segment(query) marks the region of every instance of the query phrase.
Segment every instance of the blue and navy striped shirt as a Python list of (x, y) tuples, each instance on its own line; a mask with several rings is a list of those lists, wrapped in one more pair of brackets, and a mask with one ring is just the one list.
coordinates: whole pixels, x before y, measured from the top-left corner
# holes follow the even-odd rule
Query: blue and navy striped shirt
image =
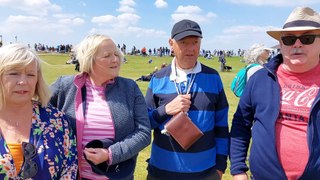
[[(172, 71), (170, 66), (165, 67), (155, 74), (151, 80), (146, 95), (146, 101), (149, 112), (149, 117), (154, 132), (154, 140), (152, 144), (151, 155), (149, 162), (148, 171), (150, 175), (166, 179), (178, 178), (193, 179), (198, 179), (209, 175), (217, 170), (224, 172), (227, 165), (227, 159), (229, 151), (228, 111), (229, 107), (221, 79), (217, 71), (202, 64), (201, 65), (201, 71), (196, 74), (195, 79), (190, 91), (192, 104), (188, 112), (189, 116), (193, 122), (204, 134), (201, 138), (186, 151), (182, 149), (176, 141), (169, 136), (162, 134), (161, 131), (164, 127), (164, 125), (172, 116), (166, 114), (164, 107), (178, 95), (176, 91), (175, 82), (170, 80), (170, 75)], [(186, 78), (190, 81), (192, 74), (188, 74)]]

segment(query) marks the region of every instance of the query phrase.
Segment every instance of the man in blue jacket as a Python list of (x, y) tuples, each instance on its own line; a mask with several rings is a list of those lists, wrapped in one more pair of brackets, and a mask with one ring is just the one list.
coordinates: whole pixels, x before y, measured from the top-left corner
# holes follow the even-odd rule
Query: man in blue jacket
[(281, 52), (282, 53), (271, 59), (262, 69), (258, 71), (250, 78), (242, 96), (232, 122), (230, 155), (231, 161), (231, 173), (235, 179), (248, 179), (247, 172), (249, 169), (245, 161), (251, 138), (252, 140), (249, 162), (252, 175), (254, 179), (290, 179), (320, 179), (320, 96), (319, 92), (320, 82), (320, 67), (319, 63), (320, 49), (320, 15), (312, 9), (307, 7), (297, 7), (289, 16), (282, 29), (267, 31), (270, 36), (279, 41)]
[[(198, 61), (202, 35), (200, 27), (196, 22), (189, 20), (183, 20), (176, 23), (171, 32), (171, 37), (169, 43), (175, 55), (171, 64), (163, 68), (153, 75), (146, 94), (146, 100), (149, 112), (149, 117), (154, 133), (154, 140), (152, 144), (151, 153), (148, 168), (148, 180), (160, 179), (169, 180), (193, 180), (206, 179), (215, 180), (220, 179), (227, 166), (227, 158), (229, 150), (228, 109), (228, 104), (221, 79), (217, 71), (202, 64)], [(165, 125), (173, 116), (181, 111), (186, 112), (194, 124), (202, 131), (204, 135), (192, 145), (189, 149), (185, 150), (170, 136), (161, 133)]]

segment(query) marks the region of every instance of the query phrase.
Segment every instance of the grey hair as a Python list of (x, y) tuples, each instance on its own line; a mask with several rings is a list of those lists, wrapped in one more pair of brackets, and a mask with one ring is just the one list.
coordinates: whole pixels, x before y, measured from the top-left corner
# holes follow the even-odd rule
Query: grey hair
[(265, 51), (267, 50), (270, 51), (270, 49), (266, 48), (264, 45), (260, 44), (253, 44), (249, 49), (245, 51), (244, 55), (244, 59), (243, 59), (246, 64), (251, 64), (255, 63), (259, 64), (263, 64), (263, 61), (259, 59), (260, 55)]

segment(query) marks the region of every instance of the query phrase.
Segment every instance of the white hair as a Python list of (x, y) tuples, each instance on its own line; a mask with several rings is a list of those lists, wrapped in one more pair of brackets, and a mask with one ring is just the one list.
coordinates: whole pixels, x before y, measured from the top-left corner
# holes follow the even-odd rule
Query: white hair
[(252, 64), (254, 63), (261, 64), (265, 63), (260, 59), (259, 60), (260, 55), (265, 51), (271, 51), (271, 49), (266, 47), (262, 44), (253, 44), (249, 49), (245, 51), (244, 55), (244, 59), (243, 59), (246, 64)]

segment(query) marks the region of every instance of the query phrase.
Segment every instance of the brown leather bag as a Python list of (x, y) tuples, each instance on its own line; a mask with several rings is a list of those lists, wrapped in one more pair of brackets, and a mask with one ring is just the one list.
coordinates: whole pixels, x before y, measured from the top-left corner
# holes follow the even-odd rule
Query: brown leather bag
[(173, 116), (164, 126), (167, 131), (179, 144), (184, 150), (188, 150), (203, 134), (201, 130), (196, 126), (188, 116), (187, 114), (183, 112), (179, 112), (179, 113)]

